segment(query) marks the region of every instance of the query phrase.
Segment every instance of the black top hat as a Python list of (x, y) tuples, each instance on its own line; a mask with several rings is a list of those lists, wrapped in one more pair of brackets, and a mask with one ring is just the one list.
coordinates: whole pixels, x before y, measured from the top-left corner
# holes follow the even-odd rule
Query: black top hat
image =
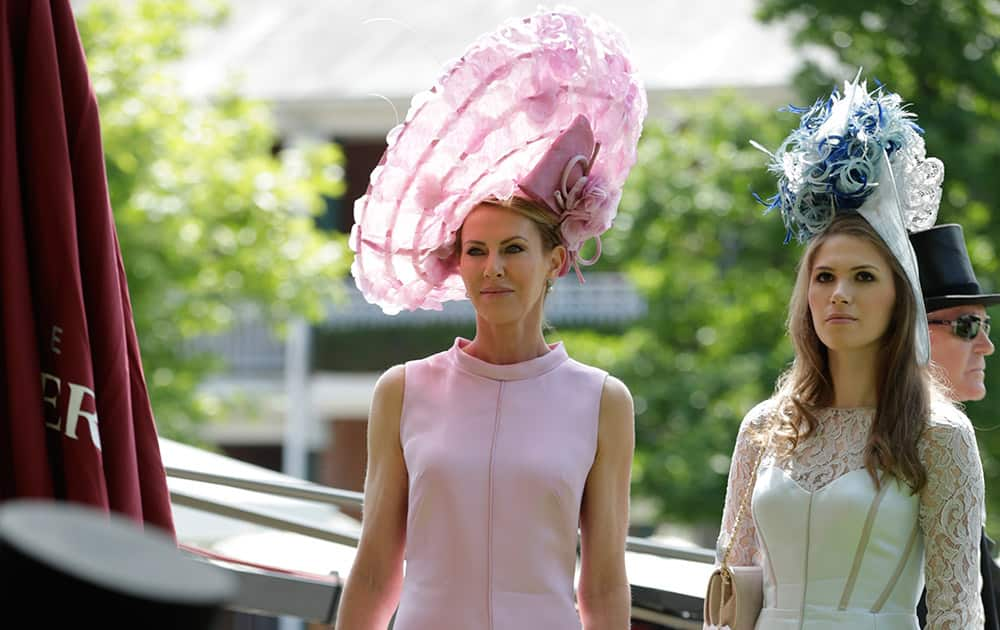
[(974, 304), (988, 306), (1000, 303), (1000, 294), (984, 293), (976, 278), (966, 247), (962, 227), (957, 224), (944, 224), (910, 234), (910, 240), (917, 257), (921, 285), (926, 311), (930, 312), (955, 306)]
[(235, 598), (238, 585), (229, 573), (182, 552), (167, 534), (148, 526), (144, 529), (120, 515), (84, 505), (64, 502), (20, 499), (2, 502), (0, 509), (0, 582), (4, 587), (4, 620), (9, 615), (35, 620), (25, 624), (52, 627), (131, 627), (155, 630), (208, 630), (221, 627), (223, 607)]

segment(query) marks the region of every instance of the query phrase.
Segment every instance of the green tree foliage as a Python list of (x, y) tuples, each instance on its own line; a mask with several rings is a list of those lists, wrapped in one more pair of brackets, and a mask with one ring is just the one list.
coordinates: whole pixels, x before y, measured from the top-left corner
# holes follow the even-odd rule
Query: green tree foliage
[[(962, 223), (978, 279), (991, 290), (1000, 289), (1000, 264), (994, 244), (1000, 240), (1000, 221), (991, 218), (1000, 204), (1000, 181), (995, 174), (1000, 158), (1000, 4), (994, 0), (780, 0), (762, 0), (760, 15), (766, 21), (787, 21), (795, 27), (797, 43), (828, 48), (845, 65), (845, 76), (830, 77), (814, 64), (806, 64), (798, 81), (804, 101), (810, 103), (862, 66), (867, 76), (875, 77), (912, 104), (926, 133), (928, 153), (942, 159), (945, 165), (944, 196), (937, 223)], [(987, 385), (991, 393), (984, 402), (970, 403), (966, 411), (976, 427), (989, 489), (1000, 485), (1000, 365), (987, 369)], [(1000, 492), (987, 492), (991, 524), (1000, 524)]]
[(783, 243), (784, 229), (779, 215), (766, 214), (751, 193), (769, 196), (776, 185), (765, 169), (767, 156), (750, 146), (750, 138), (774, 148), (795, 121), (795, 116), (728, 94), (678, 105), (673, 121), (665, 125), (648, 122), (641, 141), (638, 160), (627, 185), (615, 226), (605, 237), (603, 265), (625, 269), (648, 302), (648, 315), (620, 337), (574, 332), (561, 333), (576, 356), (606, 368), (629, 385), (636, 402), (636, 455), (633, 473), (635, 495), (654, 500), (660, 517), (671, 522), (719, 523), (730, 459), (738, 426), (744, 414), (757, 402), (770, 395), (776, 377), (792, 358), (784, 328), (787, 303), (801, 246)]
[(277, 142), (267, 107), (226, 93), (206, 102), (184, 97), (170, 68), (184, 56), (184, 34), (193, 28), (217, 22), (225, 17), (223, 6), (179, 0), (93, 0), (80, 7), (77, 18), (99, 104), (110, 195), (127, 274), (148, 385), (162, 435), (190, 438), (191, 424), (210, 415), (213, 409), (195, 395), (195, 387), (217, 364), (207, 357), (191, 355), (187, 342), (197, 336), (222, 331), (234, 322), (236, 308), (254, 304), (264, 318), (279, 325), (295, 313), (317, 318), (346, 270), (348, 259), (343, 238), (320, 233), (314, 226), (314, 214), (321, 209), (324, 197), (342, 194), (340, 152), (331, 144), (293, 148), (275, 154)]

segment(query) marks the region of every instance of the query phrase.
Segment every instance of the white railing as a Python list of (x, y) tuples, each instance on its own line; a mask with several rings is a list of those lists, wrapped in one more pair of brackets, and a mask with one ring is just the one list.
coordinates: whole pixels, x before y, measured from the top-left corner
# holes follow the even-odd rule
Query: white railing
[[(341, 589), (340, 575), (317, 575), (266, 566), (191, 546), (185, 547), (205, 560), (233, 572), (240, 581), (239, 597), (228, 606), (233, 610), (276, 616), (285, 615), (316, 623), (334, 623)], [(311, 522), (307, 519), (253, 506), (238, 500), (229, 500), (187, 487), (179, 488), (172, 482), (171, 494), (172, 504), (268, 528), (306, 536), (312, 539), (356, 547), (359, 534)], [(168, 479), (203, 484), (216, 488), (227, 488), (357, 510), (362, 506), (362, 493), (325, 487), (314, 483), (286, 478), (256, 479), (167, 464), (166, 469)], [(677, 629), (700, 629), (701, 599), (696, 595), (633, 583), (633, 618)], [(714, 561), (714, 553), (709, 549), (678, 547), (642, 538), (628, 537), (627, 548), (639, 560), (652, 558), (669, 560), (674, 568), (692, 563), (706, 567), (705, 575)]]
[[(362, 493), (307, 484), (257, 481), (172, 467), (166, 467), (168, 477), (204, 482), (285, 497), (303, 499), (343, 507), (361, 508), (363, 501)], [(357, 544), (357, 538), (352, 535), (307, 525), (285, 518), (218, 502), (214, 503), (178, 492), (171, 492), (175, 503), (245, 520), (257, 524), (295, 532), (343, 544)], [(669, 558), (712, 564), (715, 560), (714, 552), (707, 549), (672, 546), (638, 537), (628, 537), (626, 550)]]

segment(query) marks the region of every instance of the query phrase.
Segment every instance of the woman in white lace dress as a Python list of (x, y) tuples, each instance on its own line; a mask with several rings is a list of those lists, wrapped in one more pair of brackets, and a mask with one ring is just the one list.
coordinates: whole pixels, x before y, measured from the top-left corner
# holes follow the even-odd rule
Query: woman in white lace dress
[[(771, 203), (782, 211), (787, 228), (809, 244), (801, 260), (787, 321), (795, 352), (794, 363), (780, 379), (774, 396), (751, 409), (740, 427), (731, 468), (719, 542), (720, 555), (730, 546), (729, 565), (757, 565), (763, 569), (764, 605), (755, 627), (759, 630), (917, 630), (915, 607), (926, 579), (929, 629), (965, 630), (983, 627), (978, 565), (978, 541), (983, 518), (984, 482), (973, 429), (965, 415), (939, 395), (927, 369), (927, 341), (915, 261), (903, 228), (933, 225), (943, 169), (939, 161), (926, 157), (918, 129), (895, 95), (877, 90), (869, 95), (857, 80), (804, 114), (801, 126), (773, 157), (772, 170), (779, 174), (779, 194)], [(737, 518), (740, 500), (752, 483), (749, 517)], [(849, 169), (854, 190), (834, 179)], [(816, 221), (827, 203), (826, 220)]]

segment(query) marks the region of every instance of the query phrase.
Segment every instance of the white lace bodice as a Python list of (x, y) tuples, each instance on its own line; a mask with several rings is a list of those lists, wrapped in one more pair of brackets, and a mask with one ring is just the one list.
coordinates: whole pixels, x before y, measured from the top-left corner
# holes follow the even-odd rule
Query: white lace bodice
[[(920, 491), (918, 519), (925, 546), (924, 569), (927, 591), (927, 629), (932, 630), (965, 630), (983, 625), (983, 611), (980, 596), (979, 543), (984, 511), (984, 479), (973, 428), (965, 415), (952, 406), (940, 402), (935, 407), (918, 447), (920, 458), (927, 470), (927, 485)], [(826, 409), (818, 413), (816, 430), (788, 456), (777, 456), (773, 447), (760, 457), (761, 445), (752, 437), (768, 420), (773, 404), (767, 400), (749, 412), (741, 425), (732, 461), (718, 547), (721, 551), (728, 545), (739, 505), (757, 462), (780, 469), (805, 491), (816, 492), (847, 473), (864, 468), (864, 450), (874, 413), (872, 409)], [(745, 512), (732, 539), (733, 545), (728, 560), (733, 565), (763, 564), (754, 521)]]

